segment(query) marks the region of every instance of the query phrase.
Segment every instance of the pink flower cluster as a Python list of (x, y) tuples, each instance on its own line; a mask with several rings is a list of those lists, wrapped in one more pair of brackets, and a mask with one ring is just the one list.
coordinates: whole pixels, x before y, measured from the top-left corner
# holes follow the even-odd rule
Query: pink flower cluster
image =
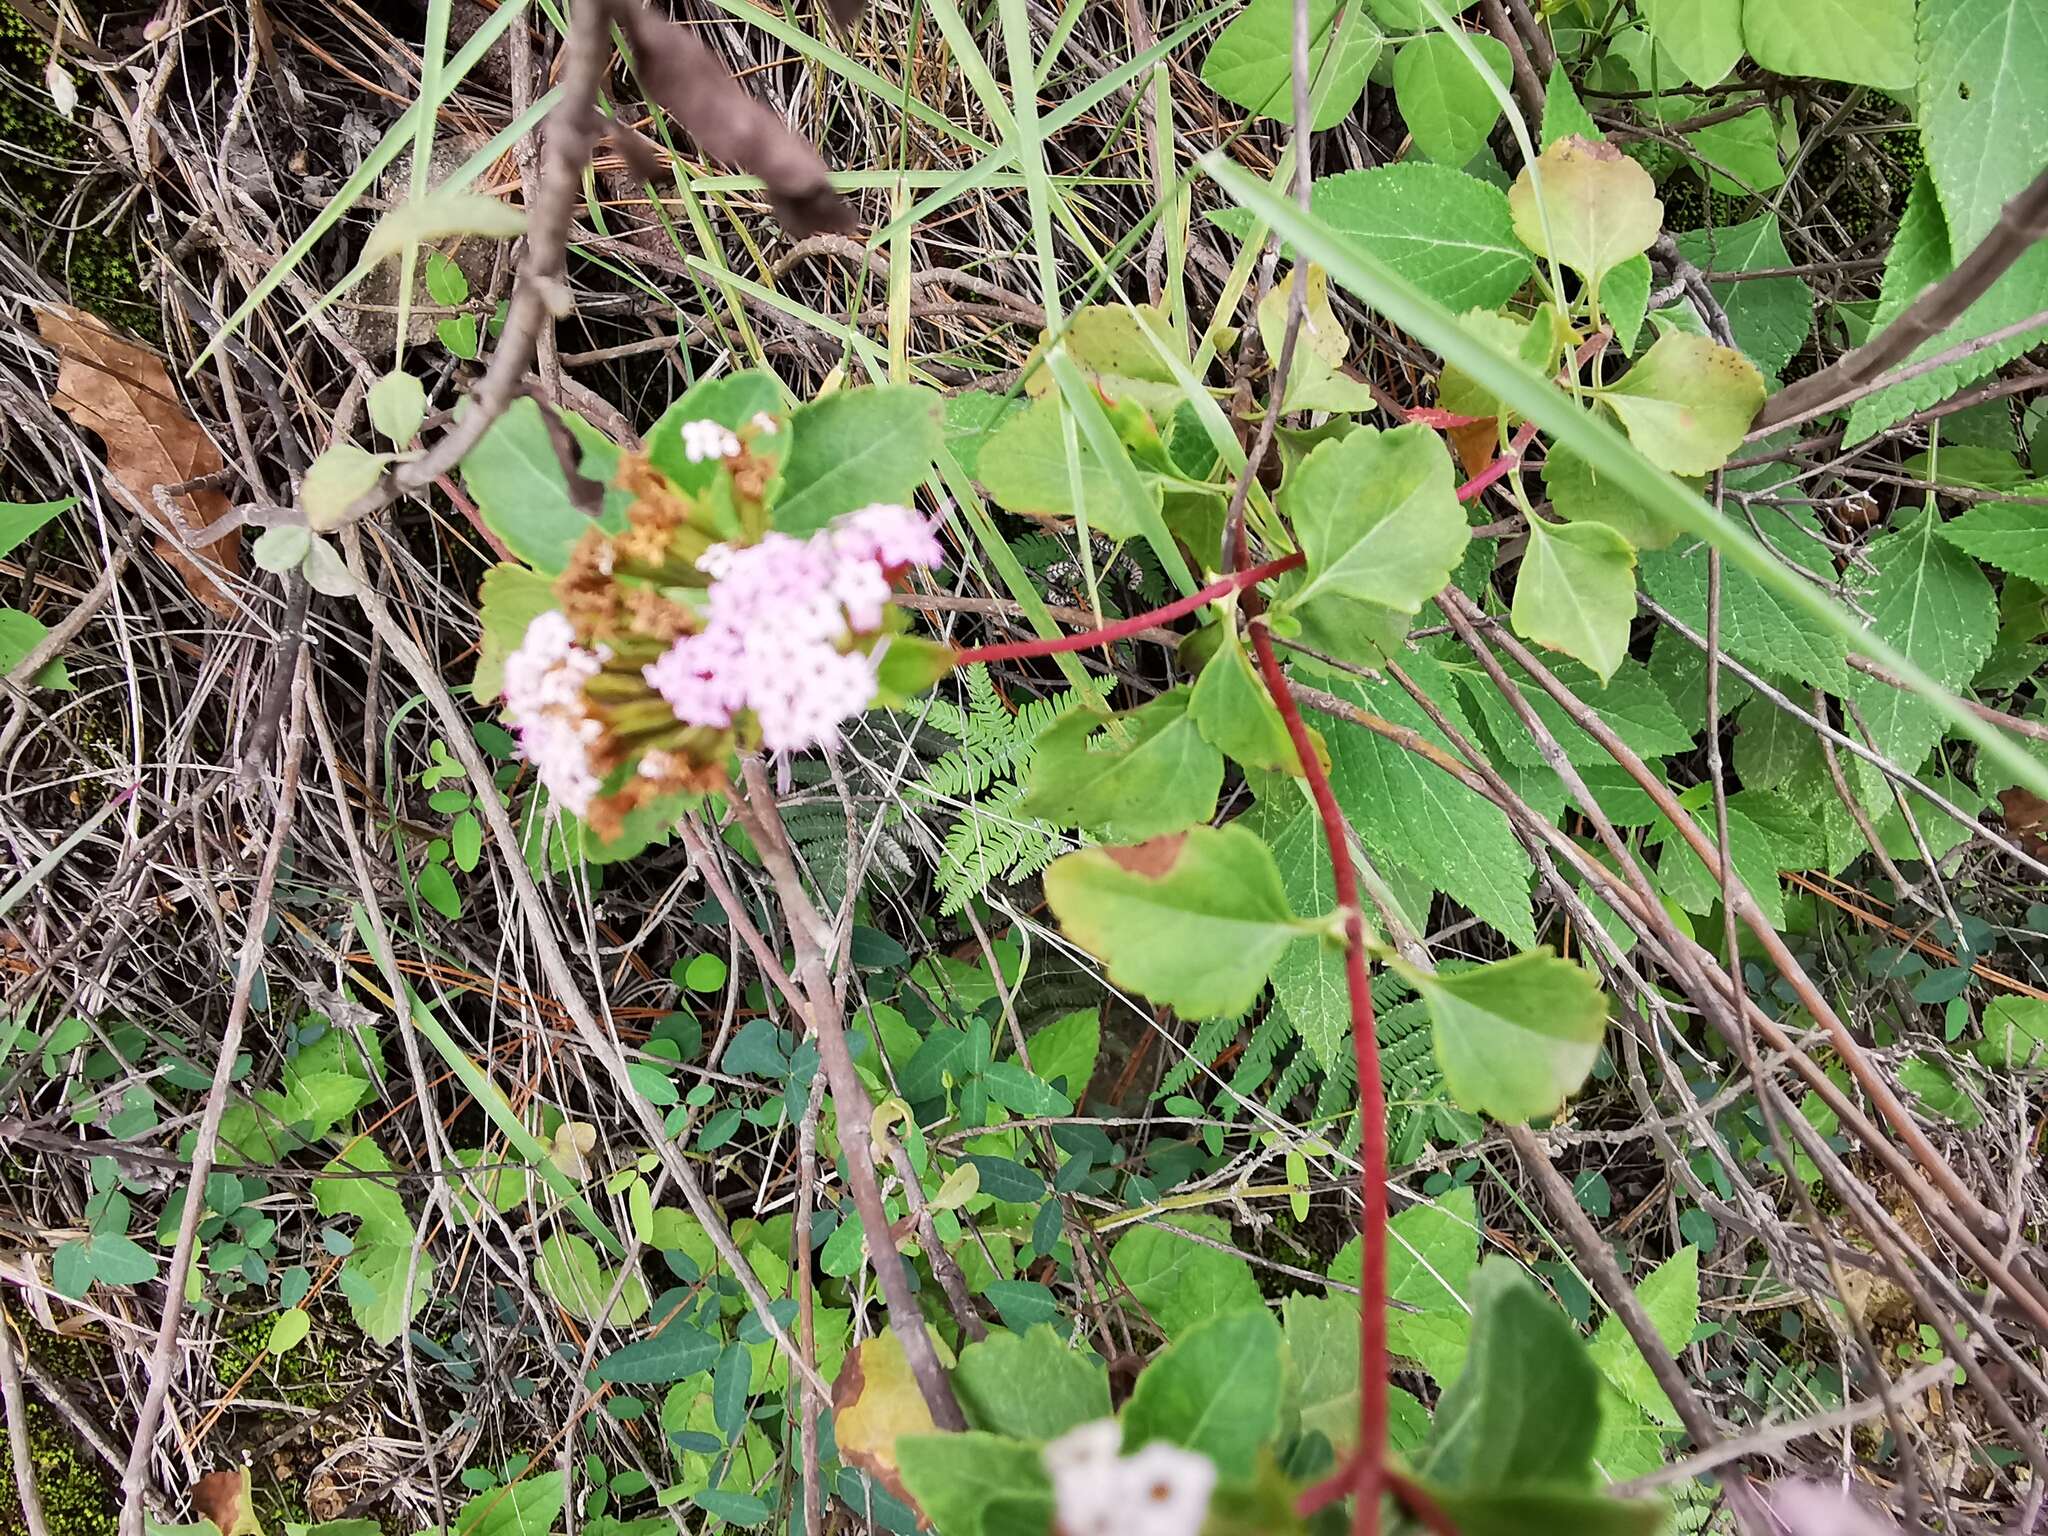
[(841, 649), (850, 639), (880, 630), (894, 574), (909, 566), (933, 567), (942, 557), (937, 540), (921, 516), (903, 506), (876, 504), (839, 519), (833, 527), (803, 539), (771, 532), (754, 545), (717, 545), (699, 558), (698, 567), (711, 576), (706, 628), (680, 639), (658, 660), (644, 669), (647, 680), (685, 723), (726, 727), (742, 709), (754, 712), (769, 750), (796, 751), (837, 742), (839, 724), (867, 707), (877, 691), (874, 655)]
[(571, 622), (559, 611), (547, 611), (530, 622), (519, 647), (505, 659), (503, 682), (504, 715), (518, 733), (521, 753), (533, 766), (551, 795), (570, 811), (582, 816), (601, 785), (590, 763), (590, 748), (601, 735), (601, 726), (586, 711), (583, 693), (586, 683), (599, 673), (605, 654), (578, 647)]

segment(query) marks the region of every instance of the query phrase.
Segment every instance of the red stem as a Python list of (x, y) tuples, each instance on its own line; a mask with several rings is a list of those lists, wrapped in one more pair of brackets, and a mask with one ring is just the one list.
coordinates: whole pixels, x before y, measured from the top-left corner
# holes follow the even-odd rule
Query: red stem
[(1360, 1342), (1360, 1441), (1352, 1484), (1356, 1499), (1353, 1536), (1378, 1536), (1380, 1493), (1384, 1483), (1388, 1407), (1386, 1241), (1388, 1219), (1385, 1108), (1356, 871), (1351, 860), (1344, 817), (1289, 688), (1265, 624), (1254, 622), (1248, 628), (1262, 676), (1286, 727), (1320, 817), (1329, 854), (1338, 909), (1344, 916), (1346, 977), (1360, 1097), (1362, 1170)]
[(1511, 441), (1507, 451), (1494, 459), (1482, 472), (1459, 487), (1456, 493), (1457, 499), (1462, 502), (1473, 500), (1517, 466), (1536, 433), (1536, 423), (1526, 421)]
[(1188, 615), (1210, 602), (1301, 566), (1305, 557), (1298, 551), (1276, 560), (1221, 577), (1192, 594), (1157, 609), (1091, 631), (1055, 638), (975, 647), (955, 653), (956, 665), (1019, 660), (1093, 648), (1133, 637), (1150, 628)]

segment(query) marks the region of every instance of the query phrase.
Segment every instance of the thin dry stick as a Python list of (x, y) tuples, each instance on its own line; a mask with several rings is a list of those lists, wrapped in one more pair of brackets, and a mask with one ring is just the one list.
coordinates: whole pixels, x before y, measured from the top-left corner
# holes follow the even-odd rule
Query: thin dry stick
[(265, 948), (264, 936), (300, 787), (299, 762), (304, 732), (304, 651), (294, 663), (298, 678), (294, 688), (291, 724), (286, 741), (279, 797), (255, 890), (249, 904), (242, 954), (213, 1077), (198, 1126), (176, 1244), (164, 1280), (166, 1294), (161, 1321), (149, 1365), (149, 1386), (134, 1424), (134, 1436), (122, 1481), (121, 1536), (143, 1536), (145, 1494), (156, 1428), (168, 1396), (185, 1302), (186, 1280), (195, 1255), (197, 1230), (205, 1207), (205, 1187), (216, 1157), (221, 1119), (226, 1110), (231, 1077)]
[(1950, 328), (2038, 239), (2048, 235), (2048, 169), (2042, 170), (2031, 183), (2004, 206), (1997, 226), (1945, 277), (1930, 287), (1883, 331), (1830, 366), (1790, 386), (1768, 400), (1752, 426), (1751, 437), (1855, 400), (1877, 388), (1881, 378), (1928, 340)]
[(0, 1404), (4, 1404), (5, 1419), (19, 1500), (19, 1511), (28, 1536), (49, 1536), (38, 1491), (24, 1397), (14, 1347), (10, 1317), (0, 1308)]
[[(812, 1273), (813, 1249), (811, 1238), (816, 1187), (817, 1133), (825, 1086), (824, 1076), (814, 1076), (798, 1134), (798, 1195), (792, 1242), (791, 1265), (796, 1281), (800, 1346), (806, 1359), (815, 1361), (815, 1327)], [(819, 1426), (820, 1398), (806, 1390), (799, 1397), (801, 1465), (805, 1536), (823, 1536)]]

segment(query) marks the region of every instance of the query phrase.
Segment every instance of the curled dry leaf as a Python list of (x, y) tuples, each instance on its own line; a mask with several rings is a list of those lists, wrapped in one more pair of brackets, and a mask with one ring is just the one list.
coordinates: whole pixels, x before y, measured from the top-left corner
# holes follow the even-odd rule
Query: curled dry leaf
[[(52, 402), (78, 425), (98, 435), (105, 446), (109, 473), (127, 503), (158, 527), (157, 551), (180, 573), (193, 596), (219, 616), (232, 617), (236, 606), (208, 573), (234, 578), (242, 571), (239, 532), (191, 551), (157, 506), (156, 487), (180, 484), (221, 471), (224, 461), (211, 438), (183, 407), (161, 358), (143, 346), (117, 334), (92, 315), (60, 305), (36, 311), (39, 333), (58, 353), (60, 365)], [(182, 518), (195, 531), (209, 527), (230, 509), (227, 496), (210, 488), (173, 498)]]
[(742, 88), (716, 56), (687, 29), (637, 3), (621, 7), (618, 14), (633, 48), (638, 73), (650, 96), (692, 135), (707, 154), (761, 177), (780, 221), (797, 237), (828, 231), (846, 233), (857, 227), (851, 208), (830, 185), (826, 165), (815, 149), (787, 126), (776, 112)]
[(195, 1512), (212, 1523), (225, 1536), (262, 1536), (262, 1525), (254, 1514), (250, 1492), (250, 1474), (246, 1466), (206, 1473), (192, 1487), (191, 1502)]

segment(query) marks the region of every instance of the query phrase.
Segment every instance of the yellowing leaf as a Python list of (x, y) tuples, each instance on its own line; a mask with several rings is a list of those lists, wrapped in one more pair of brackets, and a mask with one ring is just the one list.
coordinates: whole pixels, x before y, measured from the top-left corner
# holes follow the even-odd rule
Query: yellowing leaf
[(1341, 372), (1350, 350), (1350, 340), (1329, 304), (1327, 272), (1312, 263), (1291, 272), (1286, 280), (1273, 286), (1258, 305), (1257, 316), (1261, 340), (1275, 369), (1282, 353), (1294, 284), (1303, 282), (1303, 314), (1284, 398), (1287, 411), (1312, 409), (1336, 412), (1370, 412), (1377, 404), (1368, 385)]
[(1597, 301), (1602, 279), (1622, 263), (1648, 250), (1660, 231), (1664, 211), (1648, 171), (1613, 145), (1573, 135), (1562, 138), (1545, 149), (1534, 166), (1523, 169), (1508, 192), (1516, 234), (1537, 254), (1553, 257), (1585, 279)]
[(1703, 475), (1721, 466), (1737, 450), (1767, 393), (1760, 372), (1741, 354), (1702, 337), (1676, 332), (1661, 336), (1620, 380), (1597, 393), (1621, 420), (1635, 446), (1661, 468), (1678, 475)]
[(847, 1353), (833, 1386), (834, 1431), (841, 1459), (874, 1477), (901, 1499), (911, 1501), (902, 1481), (896, 1455), (898, 1437), (932, 1434), (937, 1428), (915, 1380), (901, 1342), (891, 1330), (869, 1338)]
[(387, 459), (349, 443), (338, 443), (322, 452), (307, 469), (301, 485), (301, 503), (309, 528), (321, 532), (341, 525), (348, 507), (376, 485)]
[(466, 190), (439, 189), (390, 209), (376, 225), (364, 245), (359, 264), (364, 270), (410, 246), (467, 234), (489, 239), (512, 239), (526, 231), (525, 211), (488, 195)]

